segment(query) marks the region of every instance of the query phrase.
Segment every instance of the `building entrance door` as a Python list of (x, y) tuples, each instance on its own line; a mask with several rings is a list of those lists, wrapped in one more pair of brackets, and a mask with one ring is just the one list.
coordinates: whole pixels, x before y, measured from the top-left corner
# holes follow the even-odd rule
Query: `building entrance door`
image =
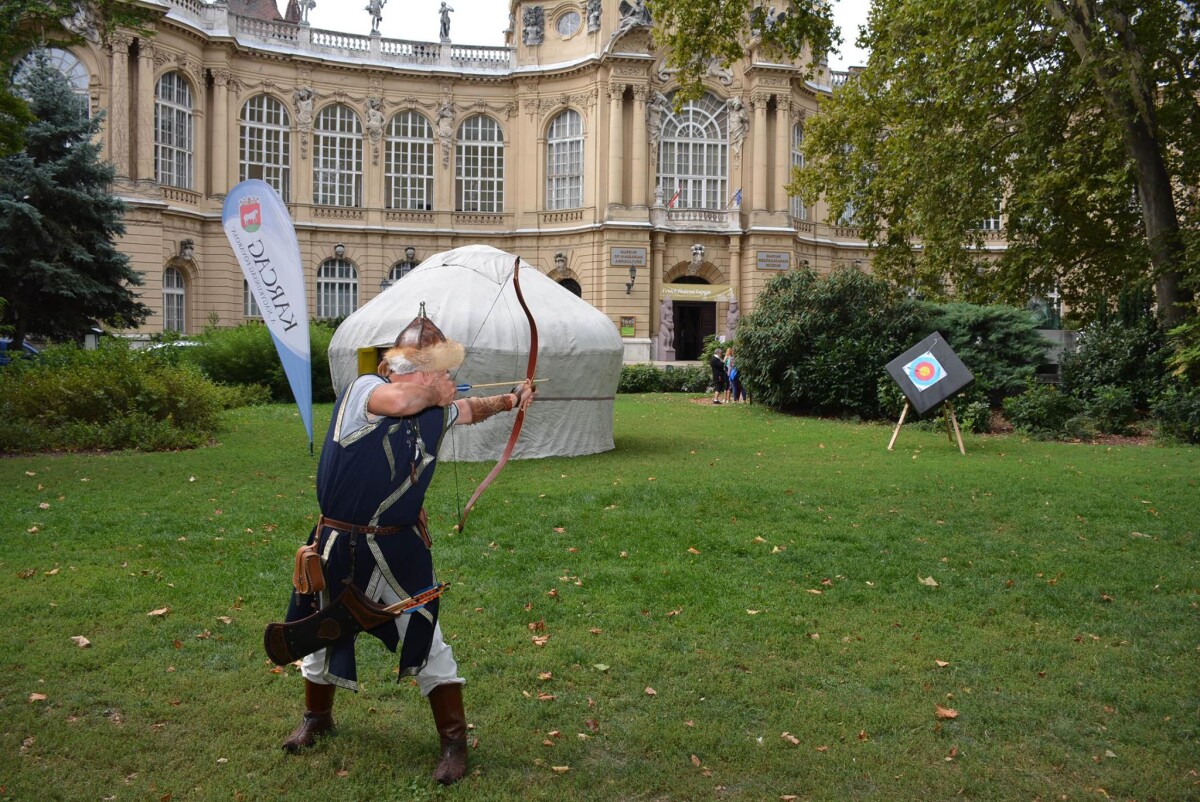
[(704, 337), (716, 334), (716, 302), (674, 301), (675, 355), (677, 360), (698, 360), (702, 354)]

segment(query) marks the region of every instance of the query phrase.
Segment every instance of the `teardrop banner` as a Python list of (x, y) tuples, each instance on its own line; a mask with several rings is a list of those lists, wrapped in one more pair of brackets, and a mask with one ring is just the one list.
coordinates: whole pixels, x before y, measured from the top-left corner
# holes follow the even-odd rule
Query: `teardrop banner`
[(223, 227), (274, 342), (306, 430), (311, 454), (313, 447), (312, 379), (309, 332), (305, 284), (298, 241), (286, 206), (272, 187), (259, 179), (249, 179), (238, 184), (227, 195), (223, 205)]
[(894, 359), (886, 365), (887, 372), (899, 386), (911, 406), (918, 415), (922, 415), (971, 384), (974, 380), (974, 376), (941, 335), (935, 332)]

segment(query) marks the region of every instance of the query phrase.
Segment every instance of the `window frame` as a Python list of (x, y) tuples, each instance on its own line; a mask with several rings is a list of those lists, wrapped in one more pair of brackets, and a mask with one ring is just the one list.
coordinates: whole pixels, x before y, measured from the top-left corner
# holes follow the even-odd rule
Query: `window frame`
[(194, 190), (195, 110), (194, 96), (190, 82), (180, 71), (169, 71), (160, 76), (155, 85), (154, 124), (154, 166), (156, 183), (187, 190)]
[[(321, 319), (334, 319), (343, 318), (357, 310), (359, 299), (359, 285), (357, 267), (347, 259), (330, 258), (323, 261), (317, 270), (316, 287), (316, 318)], [(332, 271), (335, 275), (328, 275)]]
[(254, 178), (261, 179), (277, 191), (284, 202), (290, 202), (291, 170), (291, 118), (284, 103), (268, 93), (261, 93), (250, 98), (243, 104), (239, 120), (239, 181)]
[(364, 145), (362, 124), (357, 114), (347, 104), (333, 103), (324, 107), (315, 117), (312, 130), (312, 164), (313, 176), (312, 201), (315, 205), (358, 208), (362, 206)]
[(584, 167), (584, 136), (582, 115), (574, 109), (566, 109), (555, 116), (547, 126), (546, 145), (546, 188), (545, 203), (547, 211), (579, 208), (583, 207)]
[(468, 118), (459, 126), (455, 150), (455, 211), (468, 213), (499, 214), (504, 212), (504, 165), (505, 153), (504, 132), (498, 122), (488, 115), (478, 114)]

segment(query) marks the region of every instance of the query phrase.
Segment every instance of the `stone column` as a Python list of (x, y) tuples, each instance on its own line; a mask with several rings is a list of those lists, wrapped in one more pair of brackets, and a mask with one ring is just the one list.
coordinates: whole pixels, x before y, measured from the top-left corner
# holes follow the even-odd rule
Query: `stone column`
[(774, 211), (787, 213), (789, 206), (789, 199), (786, 186), (791, 181), (791, 119), (790, 98), (780, 95), (776, 95), (776, 160), (774, 172), (775, 194)]
[(228, 85), (231, 73), (225, 69), (213, 70), (214, 89), (213, 94), (213, 123), (210, 141), (211, 145), (212, 181), (210, 193), (215, 195), (224, 196), (235, 181), (231, 181), (229, 172), (230, 160), (229, 155), (231, 138), (238, 136), (236, 130), (231, 131), (229, 125), (229, 98)]
[(623, 97), (626, 86), (622, 84), (611, 84), (608, 89), (610, 102), (609, 123), (608, 184), (608, 206), (623, 205), (623, 167), (624, 163), (623, 118)]
[(763, 94), (755, 94), (752, 99), (753, 112), (753, 179), (752, 212), (766, 211), (767, 206), (767, 133), (766, 126), (769, 95)]
[(107, 132), (109, 157), (115, 166), (118, 176), (128, 178), (132, 177), (130, 158), (130, 93), (128, 63), (129, 49), (133, 38), (124, 32), (116, 31), (110, 37), (111, 50), (111, 73), (112, 79), (109, 112), (105, 126)]
[(650, 89), (646, 86), (639, 86), (634, 88), (634, 102), (632, 122), (633, 140), (631, 169), (632, 173), (632, 205), (636, 207), (647, 207), (647, 183), (653, 179), (647, 168), (648, 145), (647, 140), (646, 117), (647, 102)]
[(140, 43), (138, 66), (138, 75), (136, 117), (137, 122), (136, 175), (138, 180), (152, 181), (156, 178), (154, 161), (155, 147), (154, 115), (155, 97), (154, 61), (155, 53), (152, 44), (144, 38)]

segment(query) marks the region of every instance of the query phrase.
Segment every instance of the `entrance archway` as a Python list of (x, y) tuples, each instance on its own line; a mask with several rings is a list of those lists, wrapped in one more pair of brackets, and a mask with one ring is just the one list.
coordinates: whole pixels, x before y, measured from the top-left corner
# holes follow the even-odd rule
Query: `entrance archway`
[[(675, 326), (675, 351), (677, 360), (698, 360), (703, 352), (703, 344), (706, 337), (716, 334), (716, 303), (707, 301), (691, 301), (675, 300), (673, 305)], [(674, 284), (693, 284), (706, 285), (710, 283), (707, 279), (697, 276), (682, 276), (674, 280)]]

